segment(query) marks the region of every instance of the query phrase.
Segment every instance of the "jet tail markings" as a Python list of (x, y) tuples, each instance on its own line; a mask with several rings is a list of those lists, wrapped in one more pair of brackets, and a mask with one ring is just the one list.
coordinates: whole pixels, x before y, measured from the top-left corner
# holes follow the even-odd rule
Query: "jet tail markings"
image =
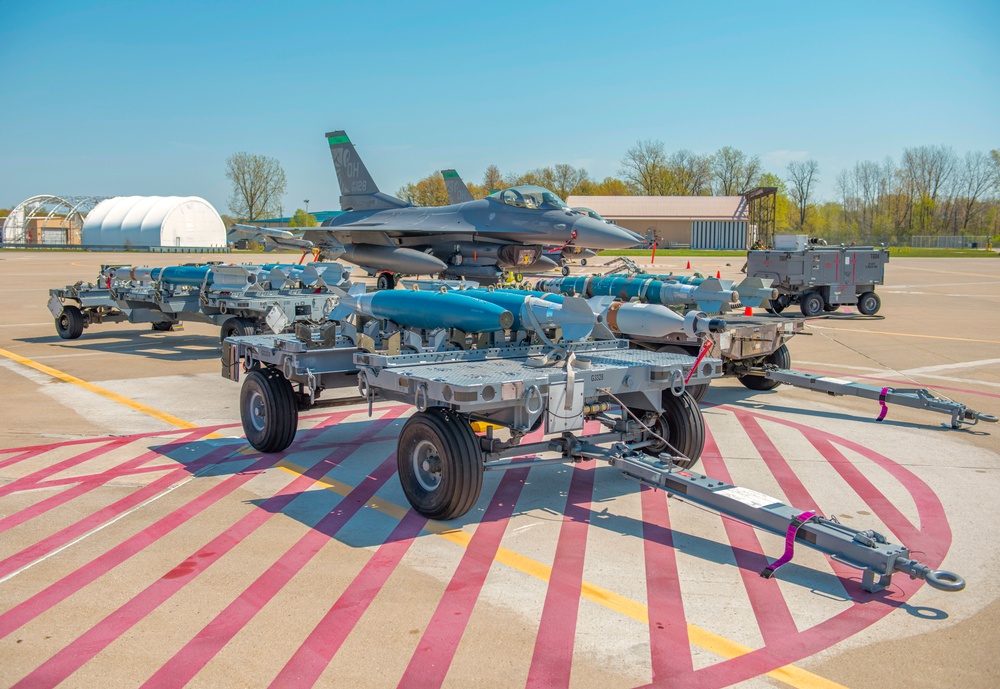
[(408, 206), (407, 202), (381, 192), (346, 134), (343, 130), (326, 133), (341, 191), (341, 206), (343, 210), (376, 210)]

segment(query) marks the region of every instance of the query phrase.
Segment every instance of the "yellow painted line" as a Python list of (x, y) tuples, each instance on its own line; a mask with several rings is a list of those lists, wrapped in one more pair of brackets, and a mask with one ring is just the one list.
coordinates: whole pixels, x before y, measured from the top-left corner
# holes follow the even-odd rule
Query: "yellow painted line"
[(944, 340), (981, 343), (1000, 344), (999, 340), (990, 340), (954, 337), (895, 332), (879, 331), (857, 328), (832, 328), (812, 325), (808, 325), (809, 329), (825, 330), (841, 332), (861, 332), (881, 335), (909, 337)]
[[(647, 606), (604, 588), (585, 581), (580, 592), (583, 598), (645, 624), (649, 623)], [(750, 653), (754, 649), (689, 623), (687, 627), (690, 643), (727, 659), (731, 659)], [(793, 665), (786, 665), (765, 674), (797, 689), (846, 689), (844, 686)], [(544, 582), (549, 582), (552, 567), (500, 546), (494, 560)], [(469, 533), (435, 521), (428, 521), (423, 529), (462, 547), (468, 547), (472, 537)], [(365, 505), (400, 521), (410, 509), (374, 496)], [(323, 477), (315, 482), (340, 495), (347, 496), (355, 487), (328, 477)], [(302, 475), (307, 469), (283, 459), (275, 467), (294, 475)]]
[(28, 367), (68, 383), (76, 385), (91, 392), (155, 418), (178, 428), (198, 428), (198, 425), (184, 420), (165, 412), (159, 410), (58, 370), (14, 353), (0, 348), (0, 355)]

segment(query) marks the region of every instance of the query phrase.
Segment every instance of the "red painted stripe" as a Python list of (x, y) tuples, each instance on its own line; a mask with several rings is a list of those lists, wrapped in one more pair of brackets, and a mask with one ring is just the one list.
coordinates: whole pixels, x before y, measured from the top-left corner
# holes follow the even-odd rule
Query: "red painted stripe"
[(421, 532), (427, 520), (421, 515), (411, 509), (405, 516), (309, 635), (270, 685), (271, 689), (286, 687), (310, 687), (314, 685), (398, 565), (413, 541)]
[[(738, 520), (721, 517), (743, 583), (765, 644), (774, 643), (798, 631), (787, 603), (782, 596), (774, 596), (774, 583), (761, 577), (760, 573), (770, 562), (763, 554), (763, 550), (754, 528)], [(717, 445), (710, 431), (706, 427), (706, 442), (701, 458), (706, 475), (732, 484), (732, 478), (722, 458)]]
[[(131, 442), (144, 438), (173, 435), (187, 433), (194, 429), (188, 428), (174, 428), (164, 430), (124, 435), (104, 436), (72, 439), (49, 443), (25, 446), (14, 448), (0, 449), (0, 453), (25, 452), (35, 452), (39, 453), (70, 446), (92, 444), (119, 440)], [(236, 424), (230, 424), (200, 427), (203, 430), (215, 431), (223, 428), (240, 426)]]
[(676, 677), (693, 671), (693, 665), (671, 528), (666, 493), (642, 485), (640, 491), (643, 522), (643, 539), (653, 686), (683, 686), (672, 684)]
[(398, 687), (437, 687), (442, 684), (446, 675), (492, 564), (529, 471), (525, 468), (506, 471), (435, 611), (424, 632)]
[[(125, 469), (118, 467), (112, 470), (98, 474), (85, 474), (44, 481), (38, 484), (38, 489), (72, 485), (91, 480), (108, 472), (109, 479), (122, 478), (172, 470), (176, 468), (177, 464), (158, 464)], [(242, 454), (240, 458), (247, 459)], [(222, 461), (232, 461), (237, 458)]]
[(576, 629), (583, 581), (584, 564), (591, 513), (590, 506), (593, 498), (594, 476), (594, 461), (574, 466), (548, 586), (526, 684), (529, 687), (569, 687)]
[(47, 451), (47, 448), (33, 451), (26, 451), (9, 458), (0, 462), (0, 469), (2, 469), (33, 457), (46, 451)]
[[(391, 411), (371, 425), (350, 444), (341, 444), (325, 458), (321, 459), (254, 510), (243, 517), (195, 553), (72, 642), (16, 684), (21, 689), (56, 686), (162, 604), (283, 509), (302, 492), (322, 477), (390, 422), (398, 413)], [(233, 482), (233, 489), (238, 488), (237, 478), (244, 478), (243, 484), (254, 476), (257, 470), (252, 467), (247, 473), (228, 478), (224, 483)], [(281, 459), (279, 454), (266, 461), (272, 464)]]
[(0, 578), (11, 573), (50, 553), (100, 525), (122, 514), (175, 484), (180, 480), (190, 476), (192, 469), (198, 469), (212, 464), (233, 452), (234, 448), (230, 446), (218, 449), (199, 460), (197, 465), (179, 468), (87, 517), (43, 539), (0, 561)]
[[(236, 449), (230, 445), (215, 450), (181, 468), (177, 469), (114, 503), (5, 559), (0, 562), (0, 578), (51, 552), (103, 523), (116, 517), (171, 486), (177, 481), (210, 465), (231, 462), (252, 461), (266, 456), (260, 453), (225, 458)], [(174, 443), (157, 447), (156, 452), (162, 455), (182, 449), (185, 443)], [(329, 416), (327, 420), (334, 422), (342, 420), (358, 412), (352, 411), (342, 411)], [(310, 429), (299, 434), (297, 438), (314, 432)], [(50, 482), (42, 482), (39, 486), (47, 486)], [(212, 426), (201, 430), (212, 430)]]
[(283, 554), (238, 597), (220, 613), (149, 679), (142, 687), (173, 687), (185, 685), (276, 595), (340, 530), (395, 473), (396, 463), (394, 452), (345, 497), (304, 536)]
[(5, 496), (23, 490), (34, 488), (38, 482), (65, 470), (127, 445), (130, 441), (120, 438), (116, 438), (88, 451), (83, 453), (52, 464), (20, 478), (0, 487), (0, 497)]
[[(36, 517), (92, 490), (118, 476), (120, 471), (136, 468), (151, 460), (162, 456), (159, 452), (152, 450), (138, 456), (113, 469), (93, 475), (81, 481), (76, 476), (77, 485), (51, 496), (0, 520), (0, 533)], [(203, 436), (204, 432), (200, 430), (185, 437), (182, 442), (192, 442)], [(44, 483), (45, 488), (51, 487), (52, 483)], [(174, 467), (164, 467), (160, 470), (170, 469)]]

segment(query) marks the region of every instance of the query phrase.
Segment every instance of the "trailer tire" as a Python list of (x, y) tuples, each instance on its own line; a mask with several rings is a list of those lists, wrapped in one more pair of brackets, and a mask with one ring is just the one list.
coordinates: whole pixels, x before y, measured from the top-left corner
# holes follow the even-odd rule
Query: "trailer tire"
[(447, 520), (461, 517), (473, 507), (481, 493), (484, 469), (483, 452), (467, 418), (444, 408), (432, 407), (425, 411), (417, 412), (408, 419), (399, 436), (397, 447), (397, 461), (399, 478), (405, 495), (413, 508), (428, 519)]
[(152, 322), (152, 329), (156, 331), (168, 332), (172, 330), (174, 324), (171, 322), (162, 322)]
[(570, 275), (570, 269), (569, 267), (564, 265), (561, 269), (561, 275), (565, 277)]
[(864, 315), (874, 315), (880, 310), (881, 302), (880, 297), (873, 291), (863, 293), (859, 296), (857, 305), (858, 311)]
[(824, 305), (824, 311), (831, 313), (836, 312), (839, 308), (841, 304), (831, 304), (827, 301)]
[(377, 290), (391, 290), (395, 288), (396, 284), (395, 278), (393, 274), (389, 272), (382, 272), (378, 274), (376, 285)]
[(64, 305), (61, 313), (55, 320), (56, 331), (61, 339), (77, 339), (82, 335), (84, 328), (84, 320), (82, 312), (77, 306), (71, 305)]
[[(685, 469), (691, 469), (698, 461), (704, 448), (706, 438), (704, 419), (697, 403), (688, 391), (676, 397), (669, 389), (663, 391), (661, 404), (664, 410), (650, 427), (686, 458), (675, 458), (674, 463)], [(649, 438), (655, 443), (645, 448), (646, 452), (655, 455), (661, 453), (673, 454), (673, 450), (655, 438)]]
[(820, 294), (816, 292), (810, 291), (802, 295), (799, 301), (800, 309), (803, 315), (807, 317), (814, 317), (820, 315), (823, 311), (825, 302)]
[[(766, 378), (762, 376), (750, 375), (737, 376), (738, 379), (746, 388), (757, 391), (764, 391), (773, 389), (780, 385), (780, 382)], [(765, 358), (763, 364), (770, 364), (780, 369), (787, 369), (791, 368), (791, 359), (789, 351), (786, 345), (782, 344), (781, 346)]]
[(220, 334), (220, 341), (224, 341), (229, 337), (249, 336), (255, 334), (255, 327), (253, 323), (247, 319), (240, 317), (234, 317), (225, 321), (221, 327)]
[(580, 260), (580, 265), (584, 267), (587, 266), (587, 260), (588, 259), (584, 258)]
[(297, 429), (298, 417), (298, 410), (292, 385), (280, 372), (272, 368), (251, 370), (247, 375), (240, 394), (240, 410), (242, 426), (248, 441), (256, 449), (265, 453), (279, 452), (291, 445)]

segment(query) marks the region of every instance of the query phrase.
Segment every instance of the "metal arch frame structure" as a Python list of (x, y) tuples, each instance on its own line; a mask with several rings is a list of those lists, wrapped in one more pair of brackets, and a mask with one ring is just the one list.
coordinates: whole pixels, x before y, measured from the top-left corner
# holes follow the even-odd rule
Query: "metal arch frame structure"
[(5, 219), (0, 234), (0, 241), (7, 244), (26, 244), (28, 222), (42, 217), (44, 227), (54, 218), (59, 217), (63, 219), (61, 227), (68, 230), (74, 226), (74, 220), (82, 230), (85, 214), (90, 212), (98, 203), (110, 197), (98, 196), (76, 196), (36, 195), (23, 201), (13, 208)]

